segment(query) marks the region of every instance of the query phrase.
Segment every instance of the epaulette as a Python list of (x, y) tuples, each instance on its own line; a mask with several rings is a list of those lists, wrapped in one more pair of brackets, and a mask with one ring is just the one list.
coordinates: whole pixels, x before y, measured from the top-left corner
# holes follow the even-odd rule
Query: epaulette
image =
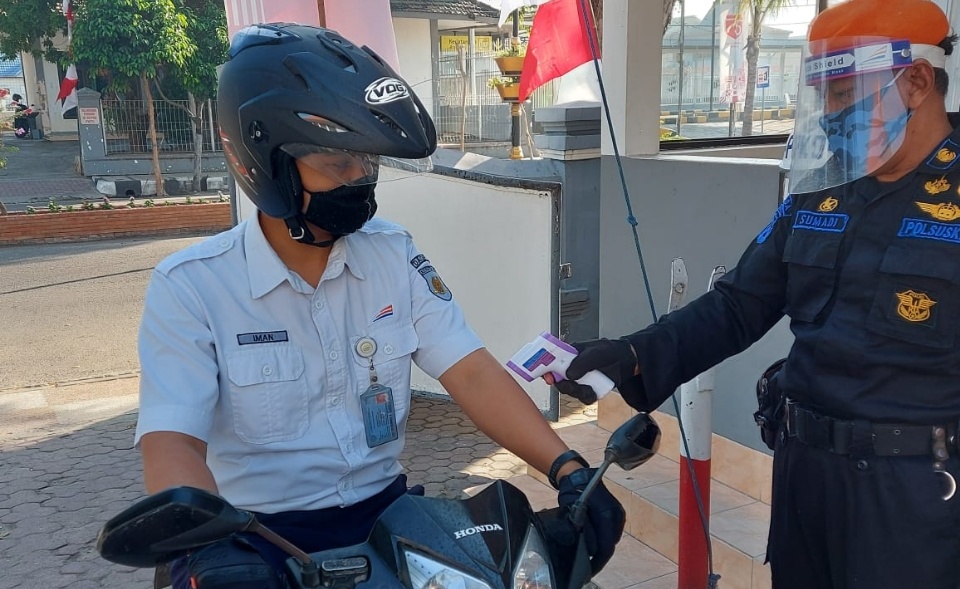
[(156, 271), (165, 275), (178, 266), (193, 261), (212, 258), (228, 252), (236, 246), (243, 231), (241, 224), (232, 229), (211, 237), (201, 242), (191, 245), (164, 258), (156, 267)]
[(385, 234), (401, 234), (409, 237), (410, 233), (403, 227), (395, 223), (379, 218), (375, 218), (370, 220), (361, 227), (360, 232), (370, 234), (384, 233)]

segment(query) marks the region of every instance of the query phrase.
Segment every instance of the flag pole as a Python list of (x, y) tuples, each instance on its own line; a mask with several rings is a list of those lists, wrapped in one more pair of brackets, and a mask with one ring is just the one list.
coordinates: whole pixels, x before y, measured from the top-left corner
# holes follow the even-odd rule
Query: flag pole
[[(523, 154), (520, 142), (520, 104), (518, 100), (511, 103), (511, 148), (509, 157), (513, 160), (523, 159)], [(515, 50), (519, 49), (520, 42), (519, 37), (519, 27), (520, 9), (518, 8), (512, 13), (512, 45)]]

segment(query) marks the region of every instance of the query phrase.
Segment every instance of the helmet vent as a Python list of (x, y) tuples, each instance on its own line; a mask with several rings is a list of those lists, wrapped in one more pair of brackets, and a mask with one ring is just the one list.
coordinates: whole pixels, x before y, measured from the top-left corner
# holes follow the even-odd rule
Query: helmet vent
[(395, 122), (387, 116), (381, 113), (372, 112), (373, 115), (383, 124), (404, 138), (408, 137), (405, 131)]
[(350, 132), (348, 129), (337, 123), (329, 119), (306, 113), (298, 113), (298, 116), (303, 120), (325, 131), (335, 133), (346, 133)]

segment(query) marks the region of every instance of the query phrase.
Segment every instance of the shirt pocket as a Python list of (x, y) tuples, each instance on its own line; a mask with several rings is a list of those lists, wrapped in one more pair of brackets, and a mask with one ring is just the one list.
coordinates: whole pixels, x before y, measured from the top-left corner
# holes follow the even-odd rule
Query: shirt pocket
[[(368, 325), (366, 336), (376, 341), (376, 351), (372, 357), (379, 383), (385, 386), (394, 388), (394, 401), (399, 407), (401, 403), (405, 405), (407, 395), (405, 391), (397, 391), (395, 387), (408, 384), (412, 360), (411, 355), (418, 349), (419, 339), (412, 322), (403, 322), (375, 324)], [(353, 355), (357, 369), (358, 381), (362, 393), (370, 385), (369, 360), (355, 353)], [(362, 336), (352, 338), (354, 346)]]
[(957, 320), (958, 273), (955, 254), (940, 250), (911, 248), (902, 246), (889, 246), (880, 264), (878, 286), (868, 320), (867, 329), (881, 335), (914, 344), (935, 348), (949, 348), (954, 345)]
[(830, 300), (836, 286), (836, 267), (839, 254), (842, 235), (819, 233), (811, 235), (809, 231), (799, 231), (790, 235), (784, 247), (783, 261), (788, 264), (788, 279), (787, 283), (785, 312), (793, 319), (806, 322), (814, 321)]
[(229, 392), (235, 431), (239, 438), (250, 444), (263, 444), (293, 440), (303, 436), (308, 426), (308, 391), (304, 373), (304, 360), (300, 348), (290, 343), (277, 343), (266, 345), (258, 345), (253, 349), (230, 352), (226, 355), (227, 373), (230, 383)]

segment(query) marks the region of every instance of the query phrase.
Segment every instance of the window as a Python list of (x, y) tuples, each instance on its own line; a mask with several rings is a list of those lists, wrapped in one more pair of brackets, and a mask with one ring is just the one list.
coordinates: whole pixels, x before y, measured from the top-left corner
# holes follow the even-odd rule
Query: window
[[(781, 138), (793, 130), (802, 49), (809, 24), (817, 13), (820, 0), (752, 0), (762, 5), (780, 5), (781, 9), (767, 13), (759, 28), (760, 39), (758, 52), (747, 52), (747, 42), (753, 28), (746, 13), (737, 14), (738, 0), (676, 0), (672, 21), (663, 37), (660, 126), (662, 140), (727, 140), (731, 138), (775, 136)], [(753, 122), (744, 129), (744, 118)], [(748, 88), (748, 79), (752, 79), (752, 88)]]

